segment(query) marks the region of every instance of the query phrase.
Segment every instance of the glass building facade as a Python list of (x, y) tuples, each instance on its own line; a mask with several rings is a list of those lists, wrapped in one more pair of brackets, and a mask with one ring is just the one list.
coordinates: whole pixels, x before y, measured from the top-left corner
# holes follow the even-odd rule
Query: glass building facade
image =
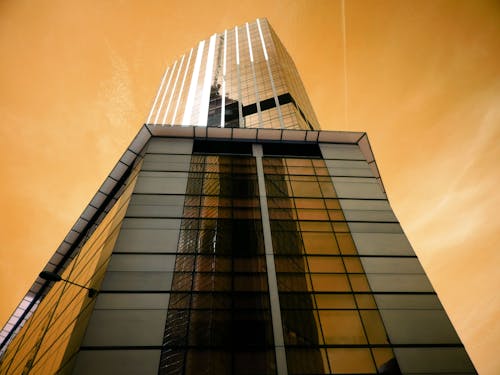
[(0, 374), (459, 374), (476, 374), (473, 366), (389, 204), (365, 133), (321, 131), (292, 61), (265, 19), (218, 33), (195, 47), (167, 69), (146, 122), (45, 268), (79, 284), (99, 290), (98, 295), (89, 297), (86, 290), (65, 282), (55, 283), (38, 278), (1, 333)]
[(271, 27), (265, 19), (259, 19), (254, 22), (228, 29), (200, 42), (166, 69), (146, 123), (160, 125), (191, 125), (215, 127), (309, 129), (319, 129), (317, 120), (294, 63)]

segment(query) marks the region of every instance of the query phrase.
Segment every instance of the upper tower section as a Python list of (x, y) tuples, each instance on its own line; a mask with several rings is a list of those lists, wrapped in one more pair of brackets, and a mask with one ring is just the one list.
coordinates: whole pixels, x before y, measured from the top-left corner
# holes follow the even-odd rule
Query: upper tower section
[(266, 19), (257, 19), (256, 21), (226, 30), (200, 42), (166, 69), (146, 123), (158, 125), (175, 125), (242, 128), (311, 129), (319, 130), (319, 125), (296, 68), (289, 54)]

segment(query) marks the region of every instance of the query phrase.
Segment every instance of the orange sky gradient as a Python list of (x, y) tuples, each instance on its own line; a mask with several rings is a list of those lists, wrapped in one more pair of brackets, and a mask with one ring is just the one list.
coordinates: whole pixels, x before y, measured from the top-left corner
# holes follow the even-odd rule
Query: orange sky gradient
[(406, 1), (346, 0), (347, 117), (344, 112), (345, 98), (340, 0), (136, 1), (0, 0), (0, 230), (0, 326), (6, 321), (145, 120), (165, 68), (200, 40), (226, 28), (266, 16), (296, 63), (323, 130), (367, 131), (390, 202), (480, 374), (500, 374), (500, 359), (497, 352), (500, 341), (500, 252), (499, 185), (500, 135), (500, 2), (496, 0), (432, 0)]

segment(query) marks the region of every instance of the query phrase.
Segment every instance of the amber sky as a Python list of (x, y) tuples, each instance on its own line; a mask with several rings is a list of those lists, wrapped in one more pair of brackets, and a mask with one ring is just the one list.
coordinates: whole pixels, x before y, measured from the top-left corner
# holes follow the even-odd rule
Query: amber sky
[(500, 2), (472, 0), (364, 1), (346, 0), (347, 123), (344, 114), (344, 74), (340, 0), (137, 1), (89, 0), (0, 0), (0, 243), (0, 326), (5, 322), (146, 118), (164, 68), (191, 47), (211, 34), (258, 17), (267, 17), (295, 60), (323, 129), (367, 131), (392, 205), (480, 374), (500, 374), (500, 360), (497, 353), (500, 336), (499, 215), (500, 149)]

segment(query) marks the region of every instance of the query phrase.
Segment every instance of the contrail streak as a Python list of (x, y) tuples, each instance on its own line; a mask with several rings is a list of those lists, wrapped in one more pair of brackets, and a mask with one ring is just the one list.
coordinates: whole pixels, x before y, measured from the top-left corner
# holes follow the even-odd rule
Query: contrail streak
[(348, 128), (348, 87), (347, 61), (347, 54), (346, 31), (346, 27), (345, 4), (345, 0), (341, 0), (341, 13), (343, 46), (343, 59), (344, 81), (344, 115), (345, 127)]

